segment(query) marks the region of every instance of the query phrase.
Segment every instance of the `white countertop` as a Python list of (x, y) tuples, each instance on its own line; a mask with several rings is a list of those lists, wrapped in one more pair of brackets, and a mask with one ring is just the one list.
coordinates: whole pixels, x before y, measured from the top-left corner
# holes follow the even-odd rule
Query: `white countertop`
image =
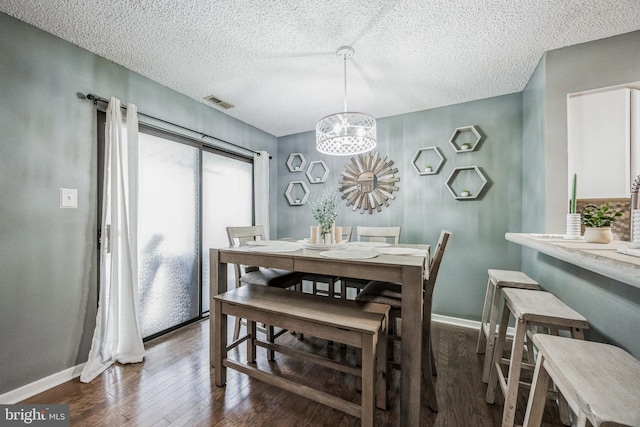
[(505, 233), (506, 240), (534, 249), (545, 254), (635, 287), (640, 288), (640, 258), (618, 252), (618, 249), (627, 249), (630, 243), (625, 241), (615, 241), (608, 244), (588, 243), (583, 240), (569, 240), (557, 235), (553, 235), (518, 233)]

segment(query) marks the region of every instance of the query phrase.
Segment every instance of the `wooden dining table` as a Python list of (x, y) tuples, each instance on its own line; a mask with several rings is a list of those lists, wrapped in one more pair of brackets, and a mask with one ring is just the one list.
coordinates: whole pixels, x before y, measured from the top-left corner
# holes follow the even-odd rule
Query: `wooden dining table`
[[(210, 249), (210, 297), (226, 292), (228, 283), (227, 264), (235, 264), (291, 270), (300, 272), (361, 279), (402, 283), (402, 310), (401, 327), (403, 338), (401, 342), (401, 426), (419, 426), (421, 413), (422, 345), (422, 302), (423, 279), (428, 273), (429, 245), (398, 245), (424, 250), (424, 255), (396, 255), (380, 254), (374, 258), (360, 259), (343, 259), (329, 258), (319, 254), (323, 251), (302, 247), (296, 250), (283, 252), (262, 252), (259, 247), (245, 246), (216, 249)], [(210, 339), (211, 366), (214, 366), (213, 335)], [(212, 324), (211, 335), (215, 329)]]

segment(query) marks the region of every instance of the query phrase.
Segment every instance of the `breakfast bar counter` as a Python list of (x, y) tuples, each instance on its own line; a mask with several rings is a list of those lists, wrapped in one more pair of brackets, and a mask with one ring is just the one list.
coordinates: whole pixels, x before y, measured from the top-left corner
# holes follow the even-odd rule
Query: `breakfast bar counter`
[(622, 241), (616, 241), (607, 244), (595, 243), (589, 243), (582, 240), (565, 239), (560, 235), (554, 235), (519, 233), (505, 233), (506, 240), (534, 249), (541, 253), (580, 267), (638, 288), (640, 288), (640, 257), (629, 255), (618, 251), (628, 249), (630, 242)]

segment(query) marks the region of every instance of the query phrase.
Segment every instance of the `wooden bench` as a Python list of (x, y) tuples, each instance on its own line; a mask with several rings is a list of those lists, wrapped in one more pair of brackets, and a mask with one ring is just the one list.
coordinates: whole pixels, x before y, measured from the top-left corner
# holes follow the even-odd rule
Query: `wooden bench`
[[(364, 304), (265, 286), (246, 285), (213, 297), (214, 361), (216, 386), (223, 386), (226, 381), (226, 367), (230, 368), (265, 382), (360, 418), (362, 426), (373, 426), (375, 406), (386, 410), (386, 345), (389, 309), (387, 305), (371, 303)], [(354, 403), (260, 369), (256, 363), (256, 345), (294, 357), (343, 372), (361, 377), (361, 405)], [(352, 346), (361, 350), (361, 368), (345, 365), (320, 356), (277, 344), (272, 341), (258, 340), (256, 334), (257, 322)], [(247, 318), (247, 335), (227, 346), (227, 315)], [(229, 359), (226, 352), (243, 341), (247, 341), (247, 363)]]
[(605, 425), (628, 426), (640, 426), (640, 362), (627, 352), (612, 345), (554, 336), (535, 334), (532, 339), (539, 353), (534, 374), (534, 378), (525, 416), (524, 426), (540, 426), (546, 400), (548, 383), (550, 378), (566, 399), (572, 409), (578, 417), (576, 426), (585, 427), (587, 419), (594, 427)]

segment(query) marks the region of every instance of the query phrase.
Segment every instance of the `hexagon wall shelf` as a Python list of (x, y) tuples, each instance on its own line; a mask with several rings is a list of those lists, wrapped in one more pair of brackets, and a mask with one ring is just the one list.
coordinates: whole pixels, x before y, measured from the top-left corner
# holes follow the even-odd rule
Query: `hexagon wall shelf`
[(445, 185), (453, 197), (458, 200), (476, 199), (482, 192), (487, 183), (487, 179), (477, 166), (466, 166), (464, 167), (457, 167), (453, 169)]
[(288, 168), (290, 172), (302, 172), (307, 162), (305, 158), (302, 153), (294, 153), (290, 154), (286, 163)]
[(306, 174), (310, 183), (315, 184), (324, 183), (329, 175), (329, 170), (327, 166), (324, 161), (314, 161), (309, 164)]
[(475, 151), (479, 143), (483, 137), (476, 126), (467, 126), (455, 129), (450, 138), (449, 142), (456, 153), (461, 153)]
[(307, 201), (309, 197), (310, 193), (309, 189), (303, 181), (294, 181), (289, 183), (287, 188), (285, 192), (285, 195), (288, 201), (289, 205), (294, 206), (304, 205)]
[(444, 158), (437, 147), (427, 147), (418, 149), (413, 158), (412, 163), (413, 166), (419, 175), (432, 175), (437, 174), (444, 163)]

